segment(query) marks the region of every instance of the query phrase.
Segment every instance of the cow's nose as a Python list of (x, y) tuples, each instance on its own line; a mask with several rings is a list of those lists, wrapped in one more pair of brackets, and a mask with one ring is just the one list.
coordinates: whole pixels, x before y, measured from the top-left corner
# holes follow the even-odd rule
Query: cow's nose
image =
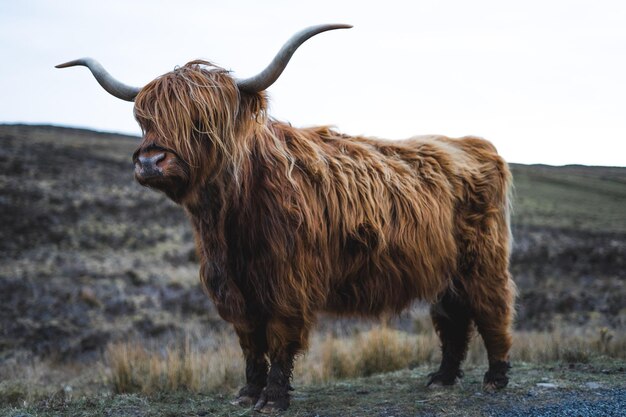
[(165, 159), (165, 153), (161, 152), (147, 156), (142, 155), (138, 156), (136, 164), (136, 171), (140, 176), (145, 177), (153, 176), (161, 174), (161, 170), (158, 166), (159, 162)]

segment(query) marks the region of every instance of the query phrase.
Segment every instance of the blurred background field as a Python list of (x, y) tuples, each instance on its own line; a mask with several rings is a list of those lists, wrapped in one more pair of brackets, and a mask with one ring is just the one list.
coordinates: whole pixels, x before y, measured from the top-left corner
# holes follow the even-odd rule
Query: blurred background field
[[(0, 404), (22, 404), (56, 395), (135, 392), (149, 394), (166, 391), (214, 392), (230, 395), (243, 378), (243, 365), (235, 337), (200, 288), (192, 232), (182, 210), (162, 196), (134, 183), (131, 156), (138, 138), (114, 134), (47, 126), (0, 125)], [(571, 166), (560, 167), (512, 165), (515, 187), (513, 221), (514, 245), (512, 269), (519, 292), (513, 362), (522, 363), (553, 362), (588, 363), (596, 358), (626, 360), (626, 168)], [(439, 359), (438, 342), (429, 320), (427, 306), (419, 304), (400, 316), (374, 321), (320, 317), (309, 353), (298, 361), (294, 382), (300, 386), (423, 366), (435, 367)], [(480, 339), (474, 338), (468, 360), (469, 366), (484, 364), (485, 357)]]

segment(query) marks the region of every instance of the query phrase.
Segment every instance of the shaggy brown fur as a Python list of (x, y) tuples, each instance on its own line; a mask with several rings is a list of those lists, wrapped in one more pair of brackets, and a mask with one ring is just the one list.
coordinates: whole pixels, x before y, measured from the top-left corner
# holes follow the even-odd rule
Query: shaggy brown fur
[(201, 280), (224, 319), (234, 324), (246, 359), (247, 383), (238, 396), (239, 403), (255, 403), (263, 411), (286, 408), (294, 355), (306, 349), (309, 332), (319, 311), (365, 316), (400, 312), (414, 300), (425, 300), (433, 304), (432, 319), (442, 341), (443, 357), (440, 370), (431, 375), (431, 383), (451, 384), (461, 375), (460, 364), (464, 357), (473, 321), (484, 340), (491, 365), (485, 377), (486, 388), (505, 387), (515, 289), (508, 271), (510, 237), (507, 195), (511, 178), (507, 165), (488, 141), (473, 137), (454, 139), (438, 136), (419, 136), (401, 142), (343, 135), (327, 127), (299, 129), (267, 117), (265, 94), (240, 92), (228, 72), (202, 61), (194, 61), (147, 84), (136, 98), (135, 115), (145, 134), (136, 156), (158, 149), (167, 152), (164, 180), (143, 183), (163, 191), (185, 208), (193, 225), (201, 261)]

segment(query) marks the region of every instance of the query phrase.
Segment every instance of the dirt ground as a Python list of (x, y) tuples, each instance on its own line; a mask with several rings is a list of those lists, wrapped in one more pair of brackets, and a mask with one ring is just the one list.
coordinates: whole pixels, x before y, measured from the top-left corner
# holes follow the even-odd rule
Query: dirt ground
[[(468, 369), (460, 385), (435, 389), (425, 387), (428, 370), (422, 367), (369, 377), (294, 389), (290, 410), (279, 415), (284, 416), (336, 417), (377, 416), (386, 417), (439, 416), (550, 417), (565, 416), (602, 417), (626, 415), (626, 361), (596, 361), (592, 363), (573, 365), (552, 364), (540, 366), (522, 363), (514, 364), (511, 383), (506, 390), (495, 393), (486, 393), (481, 390), (483, 368)], [(133, 416), (173, 417), (178, 416), (251, 416), (260, 414), (229, 404), (232, 394), (204, 395), (177, 392), (148, 396), (135, 394), (117, 395), (106, 394), (75, 398), (72, 393), (61, 391), (30, 407), (0, 408), (0, 415), (13, 416)]]

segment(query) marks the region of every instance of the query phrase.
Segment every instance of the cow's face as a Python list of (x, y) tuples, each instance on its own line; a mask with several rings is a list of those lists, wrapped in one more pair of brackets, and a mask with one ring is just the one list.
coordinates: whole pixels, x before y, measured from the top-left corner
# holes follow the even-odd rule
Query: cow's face
[(200, 187), (223, 173), (225, 165), (229, 164), (233, 158), (237, 125), (241, 112), (239, 108), (240, 94), (235, 82), (226, 71), (203, 61), (193, 61), (148, 83), (136, 96), (134, 114), (144, 134), (142, 141), (133, 156), (136, 180), (142, 185), (162, 191), (177, 203), (186, 204), (187, 196), (191, 196)]
[(158, 135), (151, 132), (146, 132), (142, 142), (132, 157), (135, 169), (134, 172), (135, 178), (141, 185), (164, 192), (167, 196), (176, 202), (180, 202), (188, 192), (191, 186), (191, 170), (189, 164), (180, 157), (175, 150), (171, 149), (164, 145), (163, 141), (159, 141)]

